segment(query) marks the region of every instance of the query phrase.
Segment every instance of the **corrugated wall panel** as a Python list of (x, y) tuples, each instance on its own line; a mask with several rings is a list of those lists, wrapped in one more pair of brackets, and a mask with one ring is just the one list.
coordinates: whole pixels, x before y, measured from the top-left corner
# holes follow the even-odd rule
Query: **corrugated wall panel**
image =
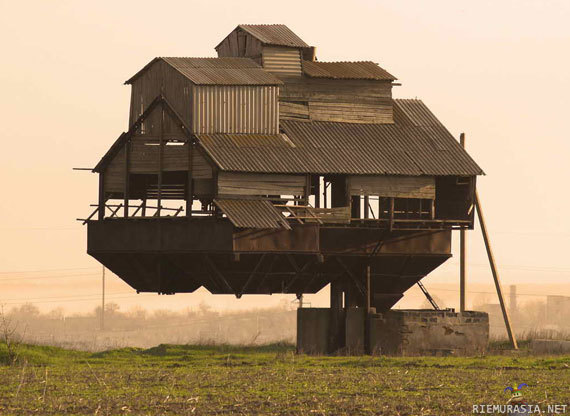
[(302, 71), (300, 55), (300, 49), (272, 47), (264, 46), (262, 54), (262, 65), (267, 71), (281, 75), (294, 76), (301, 76)]
[(278, 134), (278, 86), (195, 86), (192, 100), (193, 114), (192, 129), (194, 133), (255, 133)]

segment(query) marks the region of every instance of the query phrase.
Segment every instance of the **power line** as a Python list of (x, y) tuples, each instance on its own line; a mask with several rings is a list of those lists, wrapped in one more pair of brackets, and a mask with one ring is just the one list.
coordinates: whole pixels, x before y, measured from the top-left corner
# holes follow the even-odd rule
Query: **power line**
[(53, 272), (75, 270), (85, 270), (89, 269), (94, 270), (97, 268), (93, 267), (81, 267), (79, 268), (70, 268), (48, 269), (31, 270), (11, 271), (0, 271), (0, 274), (10, 274), (29, 273), (34, 273)]
[(65, 278), (74, 277), (82, 277), (89, 276), (93, 277), (97, 276), (98, 277), (100, 275), (93, 273), (89, 273), (87, 274), (75, 274), (65, 275), (47, 276), (25, 277), (16, 277), (4, 278), (0, 278), (0, 281), (15, 281), (30, 280), (53, 279)]

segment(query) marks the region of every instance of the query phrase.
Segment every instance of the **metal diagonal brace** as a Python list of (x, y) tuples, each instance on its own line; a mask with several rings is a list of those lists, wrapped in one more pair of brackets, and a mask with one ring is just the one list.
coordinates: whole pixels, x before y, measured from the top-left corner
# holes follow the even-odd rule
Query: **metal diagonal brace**
[(223, 275), (215, 265), (209, 256), (210, 255), (205, 255), (205, 259), (208, 264), (218, 279), (218, 280), (222, 282), (223, 284), (230, 292), (235, 293), (235, 291), (227, 281)]
[(358, 289), (361, 293), (362, 295), (366, 296), (366, 289), (362, 284), (339, 257), (335, 257), (336, 260), (353, 281)]
[(297, 266), (293, 258), (289, 255), (287, 255), (287, 258), (290, 263), (294, 269), (296, 274), (295, 275), (287, 285), (283, 288), (283, 292), (287, 294), (288, 291), (297, 280), (308, 268), (314, 264), (314, 262), (310, 261), (306, 263), (300, 268)]
[(251, 283), (255, 275), (258, 271), (265, 258), (267, 255), (267, 253), (263, 253), (261, 257), (254, 268), (254, 269), (250, 274), (247, 280), (243, 286), (239, 293), (236, 294), (236, 297), (239, 299), (247, 289)]
[(429, 293), (425, 287), (421, 282), (422, 281), (418, 281), (417, 284), (420, 288), (423, 293), (434, 309), (435, 310), (441, 310), (440, 308), (432, 297)]

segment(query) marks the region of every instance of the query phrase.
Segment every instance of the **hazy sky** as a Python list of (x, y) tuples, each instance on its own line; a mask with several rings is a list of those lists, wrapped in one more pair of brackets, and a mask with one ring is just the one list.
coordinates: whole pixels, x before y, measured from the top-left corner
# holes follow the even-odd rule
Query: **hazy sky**
[[(86, 254), (86, 230), (74, 218), (87, 216), (98, 194), (95, 174), (71, 171), (72, 167), (93, 167), (127, 125), (130, 88), (121, 84), (155, 56), (216, 56), (213, 47), (240, 23), (284, 23), (308, 43), (316, 46), (319, 60), (373, 60), (396, 76), (403, 85), (395, 88), (395, 97), (422, 99), (456, 137), (465, 130), (468, 150), (488, 175), (477, 182), (504, 284), (539, 282), (567, 283), (570, 275), (570, 195), (570, 134), (567, 127), (570, 102), (570, 1), (495, 0), (463, 1), (291, 1), (285, 2), (253, 1), (0, 1), (0, 36), (2, 43), (0, 86), (2, 93), (0, 108), (2, 147), (0, 154), (0, 302), (13, 303), (29, 299), (47, 306), (92, 307), (98, 294), (100, 265)], [(118, 303), (164, 307), (196, 304), (201, 298), (221, 306), (252, 306), (251, 296), (239, 301), (204, 295), (149, 296), (133, 298), (133, 290), (111, 275), (109, 290)], [(491, 282), (478, 228), (469, 235), (470, 282)], [(426, 279), (426, 284), (457, 281), (457, 260), (453, 259)], [(255, 305), (277, 302), (278, 297), (256, 297)]]

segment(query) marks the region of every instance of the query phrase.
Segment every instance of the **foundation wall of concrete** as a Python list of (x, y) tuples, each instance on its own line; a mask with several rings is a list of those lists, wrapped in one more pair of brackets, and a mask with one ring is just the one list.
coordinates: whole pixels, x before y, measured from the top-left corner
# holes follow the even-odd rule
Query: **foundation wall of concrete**
[[(483, 353), (487, 348), (489, 336), (489, 322), (487, 313), (472, 311), (461, 313), (450, 311), (420, 310), (393, 310), (383, 313), (372, 313), (368, 315), (369, 327), (366, 328), (366, 314), (364, 308), (350, 308), (339, 311), (333, 317), (333, 310), (329, 308), (303, 308), (298, 310), (297, 319), (297, 349), (299, 353), (314, 354), (326, 354), (335, 353), (357, 355), (365, 353), (367, 336), (371, 354), (394, 355), (471, 355)], [(335, 320), (338, 326), (333, 328)]]
[(472, 355), (482, 353), (487, 349), (489, 335), (489, 325), (488, 314), (484, 312), (468, 311), (461, 313), (449, 311), (419, 310), (393, 310), (380, 314), (370, 314), (370, 330), (371, 352), (375, 354), (400, 355)]

